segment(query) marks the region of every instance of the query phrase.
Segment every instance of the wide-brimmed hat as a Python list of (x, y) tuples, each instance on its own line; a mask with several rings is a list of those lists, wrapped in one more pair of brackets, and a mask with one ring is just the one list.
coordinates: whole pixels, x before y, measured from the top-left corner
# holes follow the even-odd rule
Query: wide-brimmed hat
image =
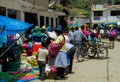
[(45, 25), (44, 27), (43, 25), (41, 29), (43, 30), (46, 29)]

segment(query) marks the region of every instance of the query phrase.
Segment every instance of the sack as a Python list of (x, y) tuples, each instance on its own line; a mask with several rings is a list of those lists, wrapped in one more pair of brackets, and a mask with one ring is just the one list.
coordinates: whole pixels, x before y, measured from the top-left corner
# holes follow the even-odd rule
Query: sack
[(114, 31), (110, 31), (109, 36), (111, 37), (115, 37), (116, 36), (116, 32)]
[(64, 38), (62, 42), (58, 44), (57, 44), (53, 41), (52, 40), (48, 47), (49, 54), (53, 56), (57, 55), (60, 50), (64, 44), (65, 42), (65, 37), (63, 35)]

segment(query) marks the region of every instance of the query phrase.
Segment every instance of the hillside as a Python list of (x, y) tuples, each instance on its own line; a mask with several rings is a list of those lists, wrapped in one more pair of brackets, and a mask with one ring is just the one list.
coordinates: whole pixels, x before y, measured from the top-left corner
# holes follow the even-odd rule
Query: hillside
[(104, 4), (106, 2), (110, 4), (120, 4), (120, 0), (70, 0), (70, 11), (72, 15), (76, 15), (81, 13), (84, 14), (90, 14), (89, 11), (91, 9), (91, 5), (94, 4)]

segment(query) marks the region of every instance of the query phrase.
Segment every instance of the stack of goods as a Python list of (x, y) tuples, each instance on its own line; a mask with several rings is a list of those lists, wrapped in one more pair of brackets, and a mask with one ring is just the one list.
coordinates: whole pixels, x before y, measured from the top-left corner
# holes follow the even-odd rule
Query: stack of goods
[(31, 56), (27, 57), (27, 60), (30, 65), (35, 67), (38, 66), (38, 63), (35, 56)]

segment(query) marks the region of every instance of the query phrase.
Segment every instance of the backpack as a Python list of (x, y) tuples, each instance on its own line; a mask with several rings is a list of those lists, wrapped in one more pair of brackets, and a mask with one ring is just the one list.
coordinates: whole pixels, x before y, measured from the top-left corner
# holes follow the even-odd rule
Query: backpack
[(56, 56), (64, 44), (65, 42), (65, 37), (63, 36), (64, 39), (63, 39), (61, 43), (57, 44), (53, 41), (52, 40), (48, 47), (49, 54), (53, 56)]
[(109, 36), (111, 37), (115, 37), (116, 36), (116, 32), (113, 30), (114, 31), (110, 31)]

